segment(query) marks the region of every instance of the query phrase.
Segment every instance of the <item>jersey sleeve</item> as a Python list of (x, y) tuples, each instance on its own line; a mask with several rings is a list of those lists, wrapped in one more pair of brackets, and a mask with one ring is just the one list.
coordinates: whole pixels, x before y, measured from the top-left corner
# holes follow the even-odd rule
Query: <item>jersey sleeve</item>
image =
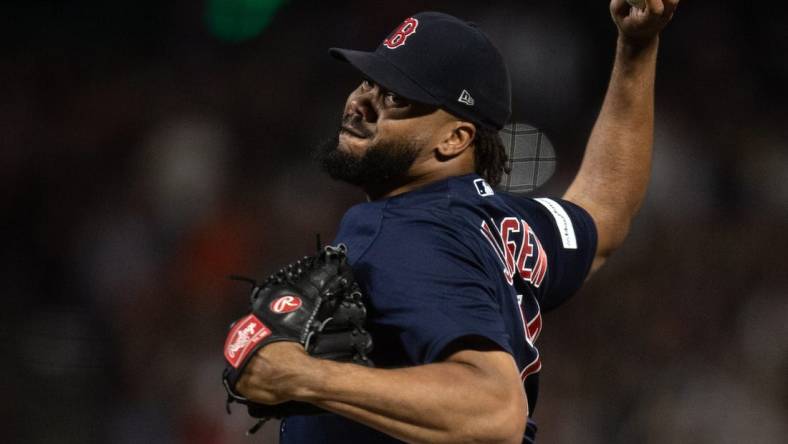
[(371, 319), (396, 338), (387, 338), (399, 342), (414, 365), (438, 361), (444, 349), (455, 340), (468, 336), (478, 336), (488, 339), (510, 353), (512, 348), (509, 334), (505, 331), (499, 303), (496, 299), (494, 281), (484, 268), (476, 254), (449, 226), (438, 221), (418, 220), (384, 223), (373, 245), (354, 266), (355, 272), (361, 276), (371, 301)]
[(549, 260), (547, 285), (539, 289), (537, 296), (543, 310), (547, 311), (558, 306), (567, 300), (580, 288), (588, 274), (596, 253), (597, 239), (596, 227), (592, 218), (584, 209), (568, 201), (548, 198), (534, 198), (532, 202), (533, 208), (540, 213), (536, 226), (537, 234), (545, 247)]

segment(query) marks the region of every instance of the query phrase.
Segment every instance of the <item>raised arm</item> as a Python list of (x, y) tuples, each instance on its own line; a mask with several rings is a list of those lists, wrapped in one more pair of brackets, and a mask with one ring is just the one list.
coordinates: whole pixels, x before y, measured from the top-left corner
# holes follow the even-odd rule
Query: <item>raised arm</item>
[(660, 32), (671, 19), (680, 0), (645, 0), (645, 10), (632, 7), (624, 0), (612, 0), (610, 6), (611, 15), (619, 30), (615, 60), (608, 89), (599, 115), (592, 131), (579, 172), (565, 194), (564, 199), (574, 202), (588, 211), (597, 225), (598, 245), (592, 271), (596, 270), (623, 241), (628, 233), (631, 220), (639, 209), (644, 197), (650, 174), (653, 142), (654, 112), (654, 80)]

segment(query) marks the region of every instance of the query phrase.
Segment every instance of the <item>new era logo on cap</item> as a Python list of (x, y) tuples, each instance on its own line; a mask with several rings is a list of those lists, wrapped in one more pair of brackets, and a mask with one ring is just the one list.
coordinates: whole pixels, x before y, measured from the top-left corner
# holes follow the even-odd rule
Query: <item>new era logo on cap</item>
[(463, 103), (469, 106), (473, 106), (475, 104), (475, 100), (473, 98), (467, 90), (463, 90), (461, 93), (460, 97), (458, 98), (458, 102)]

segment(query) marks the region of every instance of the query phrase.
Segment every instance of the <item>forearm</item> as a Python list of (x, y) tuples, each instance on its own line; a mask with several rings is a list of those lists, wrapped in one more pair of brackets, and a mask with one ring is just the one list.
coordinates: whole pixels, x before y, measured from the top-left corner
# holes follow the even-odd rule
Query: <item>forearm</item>
[(626, 235), (632, 218), (639, 208), (644, 196), (650, 175), (653, 141), (654, 113), (654, 86), (658, 41), (658, 36), (645, 43), (633, 44), (620, 37), (617, 43), (616, 57), (609, 86), (600, 113), (590, 136), (582, 164), (577, 176), (565, 194), (565, 198), (578, 204), (588, 210), (597, 223), (600, 243), (599, 252), (603, 257), (618, 246)]
[(479, 370), (463, 363), (447, 362), (397, 369), (378, 369), (321, 360), (310, 372), (304, 373), (296, 385), (295, 399), (310, 402), (325, 409), (349, 418), (407, 442), (439, 443), (446, 442), (521, 442), (528, 406), (519, 381), (514, 382), (520, 391), (507, 389), (513, 385), (501, 375), (481, 374)]

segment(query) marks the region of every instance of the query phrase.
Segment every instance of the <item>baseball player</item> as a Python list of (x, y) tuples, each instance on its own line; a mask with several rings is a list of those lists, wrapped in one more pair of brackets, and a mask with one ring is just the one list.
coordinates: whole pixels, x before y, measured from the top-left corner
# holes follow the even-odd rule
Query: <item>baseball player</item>
[(313, 358), (296, 342), (275, 342), (259, 349), (243, 372), (236, 390), (257, 403), (273, 405), (289, 401), (308, 402), (331, 413), (311, 416), (291, 416), (281, 422), (280, 438), (282, 443), (499, 442), (533, 442), (536, 431), (533, 415), (538, 395), (541, 357), (535, 343), (542, 329), (541, 312), (555, 308), (570, 297), (622, 242), (643, 198), (649, 174), (653, 132), (653, 92), (659, 33), (672, 17), (679, 0), (647, 0), (640, 9), (621, 0), (611, 0), (610, 11), (619, 31), (614, 65), (607, 94), (589, 140), (580, 172), (561, 199), (516, 197), (495, 191), (507, 159), (498, 132), (510, 116), (510, 82), (503, 58), (481, 30), (474, 25), (443, 13), (423, 12), (406, 19), (372, 52), (333, 48), (329, 53), (360, 71), (363, 80), (347, 98), (338, 137), (320, 152), (321, 164), (332, 177), (360, 186), (370, 199), (349, 209), (343, 219), (335, 242), (345, 243), (356, 280), (369, 298), (368, 329), (376, 344), (370, 356), (376, 368)]

